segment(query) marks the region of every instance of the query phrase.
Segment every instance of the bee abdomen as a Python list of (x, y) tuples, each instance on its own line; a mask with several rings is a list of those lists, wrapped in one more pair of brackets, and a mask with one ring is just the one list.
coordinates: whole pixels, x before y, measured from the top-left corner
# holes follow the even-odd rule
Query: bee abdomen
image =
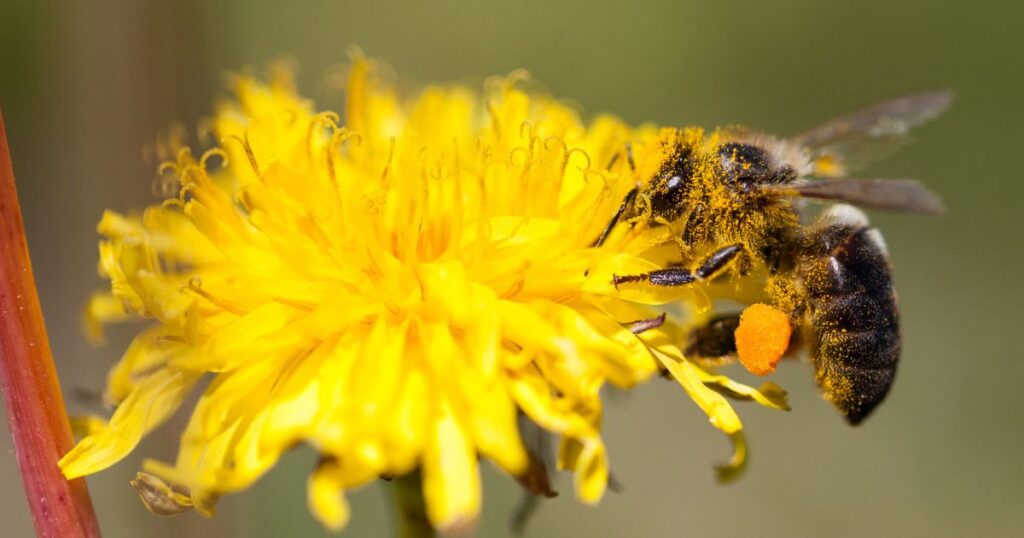
[(885, 397), (893, 381), (900, 352), (900, 338), (897, 307), (885, 247), (877, 230), (870, 228), (861, 212), (849, 206), (838, 206), (824, 215), (820, 223), (805, 236), (797, 266), (799, 280), (805, 291), (810, 350), (816, 371), (816, 379), (825, 397), (835, 405), (851, 424), (859, 424)]

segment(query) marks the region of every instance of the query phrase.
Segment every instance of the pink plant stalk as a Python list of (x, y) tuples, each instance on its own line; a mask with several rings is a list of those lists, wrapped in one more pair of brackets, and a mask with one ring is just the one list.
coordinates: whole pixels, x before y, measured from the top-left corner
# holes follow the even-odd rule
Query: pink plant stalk
[(100, 535), (95, 515), (84, 479), (66, 480), (56, 463), (72, 446), (72, 439), (37, 293), (26, 241), (3, 118), (0, 111), (0, 385), (5, 401), (15, 451), (38, 537), (62, 538), (96, 537)]

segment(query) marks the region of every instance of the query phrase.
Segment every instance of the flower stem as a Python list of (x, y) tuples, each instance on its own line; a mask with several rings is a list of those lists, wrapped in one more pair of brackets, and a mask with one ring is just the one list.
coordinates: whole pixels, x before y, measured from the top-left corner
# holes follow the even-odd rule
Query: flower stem
[(408, 474), (396, 477), (390, 482), (397, 511), (398, 525), (398, 537), (403, 538), (432, 538), (436, 535), (426, 515), (426, 509), (423, 496), (421, 475), (419, 471), (414, 471)]
[(72, 447), (72, 437), (57, 378), (30, 262), (2, 113), (0, 112), (0, 385), (3, 392), (14, 446), (37, 535), (41, 537), (98, 537), (100, 533), (84, 479), (66, 480), (57, 465), (57, 460)]

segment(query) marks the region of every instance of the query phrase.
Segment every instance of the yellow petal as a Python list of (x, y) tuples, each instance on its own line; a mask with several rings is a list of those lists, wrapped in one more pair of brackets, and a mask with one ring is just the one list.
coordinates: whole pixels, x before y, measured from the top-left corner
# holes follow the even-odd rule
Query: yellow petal
[(766, 407), (787, 411), (790, 410), (788, 402), (787, 392), (779, 386), (771, 382), (765, 382), (757, 389), (735, 381), (723, 375), (714, 375), (698, 368), (698, 374), (704, 384), (717, 386), (731, 397), (735, 399), (748, 399)]
[(720, 394), (704, 385), (699, 374), (700, 369), (682, 357), (675, 358), (662, 351), (654, 350), (655, 355), (700, 408), (708, 415), (710, 423), (728, 435), (733, 444), (733, 455), (729, 462), (718, 468), (719, 480), (729, 480), (738, 476), (745, 466), (747, 454), (745, 439), (742, 434), (742, 423), (728, 401)]
[(310, 510), (327, 529), (333, 532), (339, 532), (347, 525), (350, 515), (350, 509), (344, 494), (344, 483), (338, 471), (338, 465), (333, 462), (326, 462), (319, 465), (308, 479), (307, 486), (307, 497)]
[(599, 502), (607, 487), (609, 476), (607, 458), (604, 445), (598, 437), (580, 439), (572, 438), (563, 438), (559, 449), (558, 462), (559, 468), (568, 469), (574, 471), (574, 484), (577, 497), (582, 501), (589, 504), (595, 504)]
[(103, 324), (123, 321), (131, 318), (126, 310), (124, 302), (119, 298), (109, 293), (94, 293), (90, 298), (83, 313), (82, 322), (88, 339), (93, 343), (100, 343), (104, 341)]
[(698, 368), (685, 359), (677, 360), (659, 350), (654, 350), (655, 354), (677, 382), (682, 386), (698, 406), (707, 414), (712, 425), (728, 434), (734, 433), (742, 428), (741, 422), (729, 403), (722, 395), (712, 390), (704, 385), (698, 372)]
[(223, 371), (235, 369), (241, 364), (251, 361), (254, 356), (272, 356), (279, 352), (287, 352), (301, 345), (305, 340), (305, 336), (297, 331), (289, 331), (283, 330), (295, 315), (295, 310), (285, 305), (274, 303), (268, 303), (218, 328), (216, 334), (207, 340), (202, 353), (180, 359), (176, 365), (181, 368), (199, 368), (211, 371)]
[(144, 435), (164, 422), (178, 407), (197, 379), (197, 375), (160, 369), (142, 381), (118, 407), (106, 428), (83, 439), (58, 462), (65, 476), (70, 479), (96, 472), (112, 465), (127, 455), (138, 443)]
[(741, 429), (729, 435), (730, 440), (733, 446), (733, 453), (729, 461), (715, 467), (717, 479), (721, 482), (730, 482), (740, 477), (745, 469), (747, 461), (747, 445), (745, 435)]
[(517, 409), (503, 384), (495, 380), (486, 380), (477, 376), (472, 376), (477, 382), (476, 387), (465, 387), (469, 401), (473, 402), (473, 406), (468, 412), (468, 420), (473, 442), (478, 448), (481, 454), (490, 458), (510, 475), (517, 476), (525, 470), (528, 463), (527, 455), (519, 435), (517, 419)]
[(74, 416), (70, 417), (70, 424), (73, 436), (77, 438), (85, 437), (99, 432), (106, 428), (107, 424), (106, 420), (97, 416), (90, 415), (88, 416)]
[(117, 404), (133, 392), (146, 374), (164, 365), (185, 347), (179, 338), (174, 338), (163, 325), (153, 325), (135, 336), (120, 360), (108, 375), (106, 398), (110, 403)]
[(439, 404), (434, 420), (433, 440), (427, 444), (423, 459), (423, 492), (426, 502), (428, 519), (434, 527), (443, 531), (447, 529), (471, 527), (478, 518), (480, 507), (480, 482), (475, 453), (463, 428), (457, 421), (446, 402), (442, 400)]
[(544, 385), (542, 381), (531, 377), (512, 379), (508, 386), (517, 404), (532, 420), (545, 429), (562, 434), (567, 437), (576, 438), (588, 438), (596, 436), (596, 428), (582, 416), (570, 410), (564, 402), (555, 399), (549, 386)]

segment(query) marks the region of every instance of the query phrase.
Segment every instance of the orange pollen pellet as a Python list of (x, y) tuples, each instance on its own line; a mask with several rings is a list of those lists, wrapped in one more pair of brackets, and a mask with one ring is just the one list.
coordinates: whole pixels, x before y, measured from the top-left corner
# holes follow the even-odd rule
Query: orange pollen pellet
[(788, 347), (792, 330), (787, 315), (774, 307), (763, 304), (752, 304), (742, 312), (739, 325), (734, 333), (739, 360), (747, 370), (758, 376), (766, 375), (774, 372), (779, 361)]

